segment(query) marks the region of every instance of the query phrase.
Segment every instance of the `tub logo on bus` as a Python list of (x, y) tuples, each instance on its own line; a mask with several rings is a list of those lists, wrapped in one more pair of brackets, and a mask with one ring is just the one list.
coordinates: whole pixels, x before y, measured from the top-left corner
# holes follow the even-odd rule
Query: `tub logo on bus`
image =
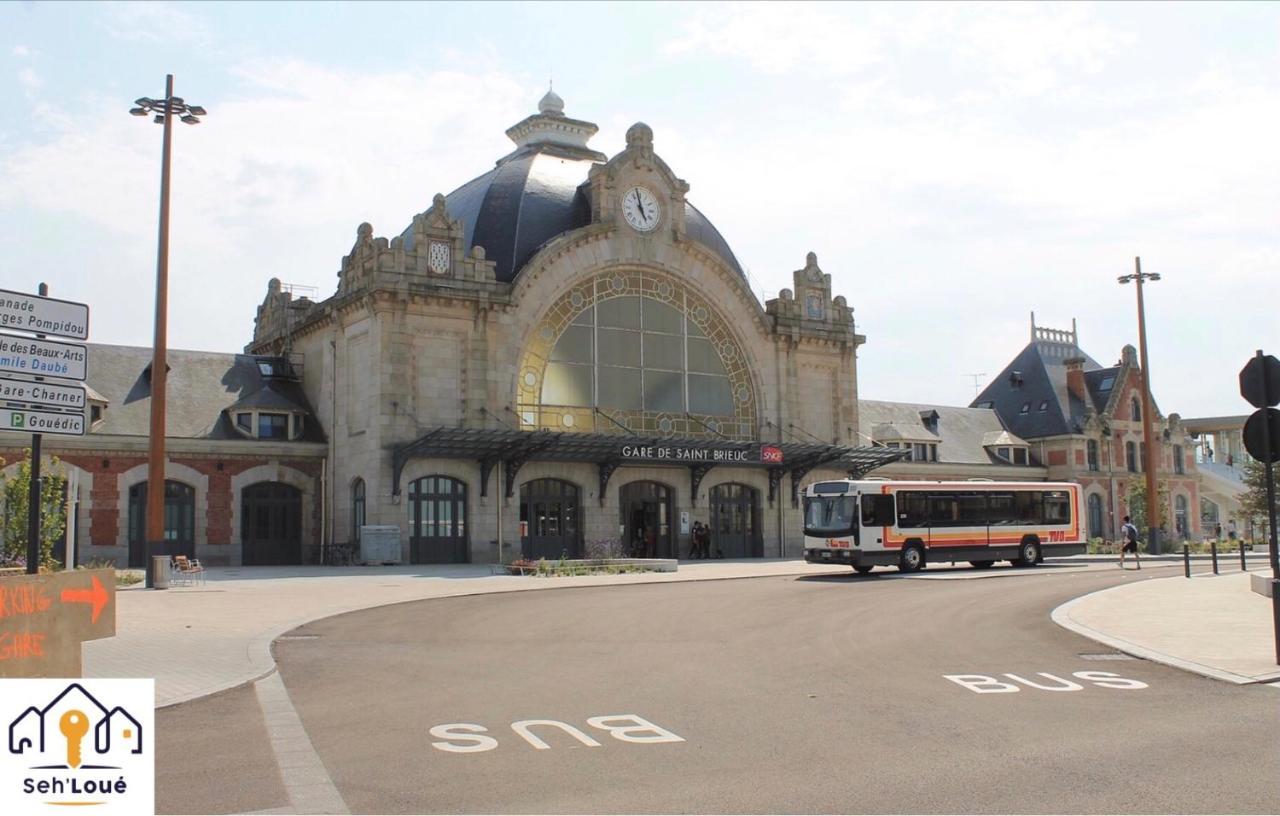
[(781, 464), (783, 461), (783, 454), (781, 449), (775, 446), (766, 445), (761, 447), (760, 457), (761, 463), (776, 464)]
[(0, 723), (7, 725), (7, 750), (0, 755), (0, 813), (27, 813), (48, 805), (92, 807), (94, 813), (154, 813), (154, 679), (125, 680), (94, 680), (0, 679)]

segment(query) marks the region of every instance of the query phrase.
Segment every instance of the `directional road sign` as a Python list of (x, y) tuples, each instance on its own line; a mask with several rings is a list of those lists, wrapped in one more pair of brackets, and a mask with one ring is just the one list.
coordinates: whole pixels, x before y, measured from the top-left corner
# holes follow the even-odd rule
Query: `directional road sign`
[(59, 413), (46, 411), (0, 408), (0, 430), (37, 434), (49, 434), (73, 436), (81, 436), (85, 434), (85, 418), (83, 413)]
[(88, 338), (89, 308), (86, 304), (0, 289), (0, 329), (16, 330), (40, 334), (47, 334), (84, 340)]
[(42, 409), (69, 409), (82, 411), (86, 402), (86, 391), (82, 385), (51, 382), (36, 382), (9, 376), (0, 376), (0, 403), (7, 403), (15, 407)]
[(1260, 351), (1257, 357), (1250, 359), (1239, 375), (1241, 395), (1252, 405), (1257, 408), (1280, 405), (1280, 363), (1274, 355), (1262, 355)]
[(88, 351), (86, 345), (4, 334), (0, 334), (0, 372), (15, 373), (83, 381), (87, 374)]

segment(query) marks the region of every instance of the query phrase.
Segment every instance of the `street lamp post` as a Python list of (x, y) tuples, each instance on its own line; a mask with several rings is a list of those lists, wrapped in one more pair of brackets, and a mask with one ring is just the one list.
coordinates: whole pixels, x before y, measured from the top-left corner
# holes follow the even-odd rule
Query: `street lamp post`
[(186, 124), (197, 125), (206, 112), (201, 106), (187, 105), (183, 99), (173, 95), (173, 75), (166, 76), (165, 98), (158, 100), (139, 98), (129, 113), (136, 116), (152, 114), (154, 123), (163, 125), (162, 163), (153, 355), (150, 382), (151, 395), (145, 541), (147, 587), (154, 587), (152, 556), (168, 554), (164, 526), (165, 477), (167, 302), (170, 172), (171, 166), (172, 121), (176, 117)]
[(1147, 353), (1143, 293), (1144, 282), (1160, 280), (1160, 273), (1145, 273), (1141, 271), (1140, 258), (1135, 257), (1135, 273), (1118, 277), (1119, 284), (1126, 284), (1132, 281), (1136, 283), (1138, 316), (1139, 344), (1142, 390), (1142, 418), (1145, 453), (1143, 464), (1146, 477), (1146, 511), (1150, 552), (1158, 555), (1162, 550), (1157, 524), (1158, 498), (1156, 480), (1156, 464), (1157, 460), (1152, 421), (1152, 405), (1150, 383), (1150, 372)]

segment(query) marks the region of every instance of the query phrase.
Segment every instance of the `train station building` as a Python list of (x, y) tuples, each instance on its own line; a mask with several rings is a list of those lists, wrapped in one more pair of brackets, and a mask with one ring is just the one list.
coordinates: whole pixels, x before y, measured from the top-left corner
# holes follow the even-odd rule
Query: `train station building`
[[(170, 351), (166, 538), (206, 563), (233, 565), (318, 563), (329, 546), (355, 544), (367, 524), (398, 529), (401, 560), (412, 563), (480, 563), (617, 552), (665, 557), (686, 556), (694, 523), (710, 527), (713, 553), (729, 558), (801, 556), (800, 490), (812, 481), (868, 474), (896, 478), (1092, 479), (1081, 434), (1130, 427), (1101, 402), (1096, 364), (1083, 364), (1095, 412), (1046, 436), (989, 393), (971, 407), (955, 407), (858, 400), (857, 355), (863, 342), (851, 309), (813, 253), (797, 247), (791, 287), (761, 304), (729, 244), (694, 203), (690, 184), (663, 160), (652, 128), (637, 122), (611, 156), (591, 144), (597, 125), (565, 115), (563, 100), (549, 91), (534, 113), (506, 130), (513, 147), (495, 166), (449, 194), (435, 194), (401, 231), (385, 238), (361, 223), (328, 297), (304, 298), (272, 279), (243, 354)], [(70, 528), (80, 564), (95, 558), (142, 566), (150, 349), (90, 344), (90, 433), (82, 438), (46, 437), (45, 450), (60, 457), (69, 479)], [(1016, 369), (1041, 399), (1075, 393), (1066, 352), (1054, 347), (1053, 384), (1041, 384), (1029, 362)], [(0, 431), (0, 452), (10, 472), (22, 457), (23, 437)]]

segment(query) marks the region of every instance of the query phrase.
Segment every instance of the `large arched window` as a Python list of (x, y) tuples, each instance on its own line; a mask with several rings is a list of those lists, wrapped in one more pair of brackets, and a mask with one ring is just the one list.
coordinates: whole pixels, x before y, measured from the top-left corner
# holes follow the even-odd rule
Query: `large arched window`
[[(195, 526), (195, 490), (192, 486), (173, 480), (165, 480), (164, 519), (164, 540), (170, 544), (172, 553), (194, 556)], [(147, 481), (133, 485), (129, 491), (128, 519), (130, 548), (129, 567), (145, 567)]]
[(623, 434), (653, 434), (753, 440), (758, 433), (756, 400), (749, 358), (730, 322), (721, 315), (720, 304), (714, 304), (684, 281), (651, 269), (605, 271), (564, 291), (547, 309), (528, 337), (517, 374), (518, 415), (521, 429)]
[(728, 374), (715, 349), (703, 332), (676, 307), (642, 296), (621, 296), (598, 301), (577, 315), (556, 341), (543, 380), (541, 398), (543, 404), (668, 413), (688, 413), (718, 416), (732, 416), (734, 407)]

